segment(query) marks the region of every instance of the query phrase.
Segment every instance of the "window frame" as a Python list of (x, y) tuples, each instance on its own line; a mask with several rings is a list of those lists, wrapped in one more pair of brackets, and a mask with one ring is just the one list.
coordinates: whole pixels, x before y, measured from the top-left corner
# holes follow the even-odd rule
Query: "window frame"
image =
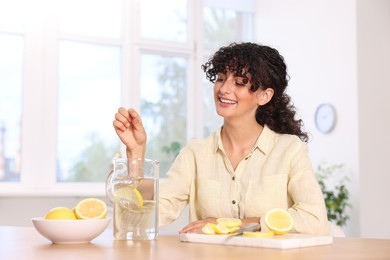
[[(23, 81), (21, 145), (21, 176), (19, 182), (0, 182), (0, 195), (19, 196), (105, 196), (105, 183), (70, 182), (66, 183), (56, 182), (56, 169), (57, 151), (56, 147), (57, 131), (58, 58), (58, 43), (62, 40), (117, 46), (121, 48), (122, 68), (121, 96), (120, 105), (126, 107), (140, 108), (140, 65), (140, 53), (151, 53), (161, 55), (171, 55), (188, 58), (187, 97), (187, 127), (186, 132), (187, 140), (203, 136), (203, 115), (202, 106), (196, 106), (202, 101), (203, 93), (203, 73), (200, 69), (203, 60), (209, 53), (203, 49), (202, 43), (203, 35), (203, 1), (189, 0), (187, 8), (188, 18), (187, 29), (188, 35), (186, 44), (140, 38), (139, 16), (140, 0), (136, 1), (122, 0), (122, 39), (109, 39), (68, 34), (58, 32), (57, 13), (55, 1), (41, 0), (30, 4), (23, 31), (11, 29), (7, 31), (0, 27), (0, 33), (12, 33), (24, 36), (25, 40)], [(123, 144), (120, 149), (124, 151)]]

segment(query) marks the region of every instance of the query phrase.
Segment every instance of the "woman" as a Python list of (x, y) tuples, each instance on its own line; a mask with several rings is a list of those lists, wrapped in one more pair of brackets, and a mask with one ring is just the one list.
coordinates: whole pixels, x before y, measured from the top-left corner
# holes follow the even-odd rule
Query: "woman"
[[(243, 226), (253, 222), (260, 222), (262, 230), (267, 230), (263, 218), (268, 210), (278, 207), (288, 210), (293, 219), (293, 231), (301, 233), (316, 234), (328, 234), (328, 223), (323, 196), (312, 169), (305, 143), (308, 139), (307, 134), (301, 130), (302, 121), (295, 119), (295, 109), (285, 91), (287, 86), (288, 78), (284, 59), (275, 49), (253, 43), (234, 43), (218, 50), (210, 60), (202, 66), (208, 80), (214, 83), (214, 98), (217, 112), (224, 120), (221, 129), (207, 138), (193, 140), (180, 152), (167, 175), (167, 180), (160, 185), (160, 225), (166, 225), (178, 218), (188, 203), (190, 207), (190, 223), (179, 232), (199, 232), (206, 223), (216, 222), (216, 218), (225, 217), (241, 218)], [(147, 137), (139, 115), (135, 110), (120, 108), (115, 116), (114, 127), (122, 142), (126, 145), (128, 158), (144, 158)]]

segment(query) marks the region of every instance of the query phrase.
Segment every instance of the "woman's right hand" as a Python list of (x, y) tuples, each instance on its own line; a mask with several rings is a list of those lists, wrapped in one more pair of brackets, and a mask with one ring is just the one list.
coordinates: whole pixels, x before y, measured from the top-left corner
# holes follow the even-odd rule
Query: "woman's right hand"
[(115, 119), (113, 123), (114, 128), (118, 136), (123, 143), (126, 147), (127, 157), (130, 159), (140, 158), (144, 158), (146, 149), (146, 145), (147, 137), (145, 130), (142, 124), (141, 118), (135, 110), (131, 108), (127, 110), (126, 108), (120, 107), (115, 115)]

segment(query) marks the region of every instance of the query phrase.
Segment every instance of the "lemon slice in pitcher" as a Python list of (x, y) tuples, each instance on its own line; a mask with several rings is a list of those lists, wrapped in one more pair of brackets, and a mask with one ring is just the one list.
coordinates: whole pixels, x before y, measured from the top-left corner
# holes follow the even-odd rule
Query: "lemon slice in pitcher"
[(128, 202), (125, 204), (129, 204), (131, 208), (138, 209), (138, 208), (142, 208), (144, 203), (143, 200), (141, 193), (139, 192), (137, 188), (134, 188), (129, 186), (126, 186), (119, 188), (114, 191), (114, 200), (124, 200)]

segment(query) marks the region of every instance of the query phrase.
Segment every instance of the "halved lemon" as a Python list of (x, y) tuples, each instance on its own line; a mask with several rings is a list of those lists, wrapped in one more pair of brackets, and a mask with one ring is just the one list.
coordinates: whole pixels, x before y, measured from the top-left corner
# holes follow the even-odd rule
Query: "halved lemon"
[(211, 235), (216, 233), (215, 230), (215, 228), (216, 224), (212, 223), (207, 223), (207, 224), (203, 226), (202, 231), (205, 234)]
[(293, 225), (293, 220), (290, 214), (285, 210), (279, 208), (275, 208), (267, 212), (266, 216), (265, 217), (265, 222), (269, 230), (273, 231), (274, 234), (281, 235), (287, 233), (292, 229)]
[(269, 237), (274, 235), (274, 233), (272, 232), (261, 232), (257, 231), (253, 232), (246, 231), (248, 232), (243, 232), (243, 236), (250, 237)]
[(240, 226), (242, 223), (242, 221), (240, 219), (236, 218), (218, 218), (217, 221), (217, 223), (220, 223), (224, 225), (229, 228), (236, 227)]
[(102, 219), (106, 217), (108, 211), (105, 202), (99, 199), (93, 198), (86, 198), (88, 199), (81, 200), (76, 206), (74, 210), (75, 214), (78, 219)]

